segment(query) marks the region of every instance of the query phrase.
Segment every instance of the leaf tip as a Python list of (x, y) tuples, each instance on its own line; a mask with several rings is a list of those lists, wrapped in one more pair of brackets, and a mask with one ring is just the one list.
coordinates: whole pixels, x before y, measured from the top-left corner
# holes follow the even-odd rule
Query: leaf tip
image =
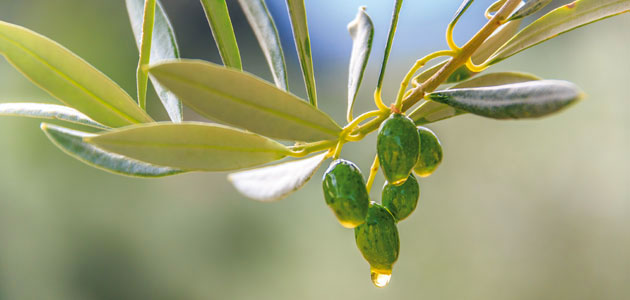
[(588, 94), (580, 90), (577, 95), (576, 100), (575, 98), (574, 102), (580, 101), (587, 98)]

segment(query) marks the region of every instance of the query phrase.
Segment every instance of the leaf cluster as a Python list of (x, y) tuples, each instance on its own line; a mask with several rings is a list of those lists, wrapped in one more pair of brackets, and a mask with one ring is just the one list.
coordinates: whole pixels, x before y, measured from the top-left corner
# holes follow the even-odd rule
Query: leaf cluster
[[(374, 97), (375, 110), (356, 115), (353, 110), (374, 42), (374, 26), (365, 7), (360, 7), (354, 20), (349, 23), (348, 30), (353, 43), (348, 73), (347, 124), (341, 127), (328, 114), (319, 110), (306, 10), (303, 0), (286, 0), (296, 48), (308, 97), (302, 100), (290, 92), (284, 53), (275, 24), (263, 0), (238, 0), (260, 45), (273, 77), (272, 83), (244, 71), (226, 0), (200, 0), (200, 7), (204, 10), (224, 65), (198, 60), (181, 59), (175, 32), (160, 0), (125, 0), (139, 53), (137, 72), (137, 94), (133, 98), (107, 76), (55, 41), (23, 27), (0, 21), (0, 53), (28, 79), (60, 101), (63, 105), (32, 103), (0, 103), (0, 115), (34, 117), (78, 124), (96, 132), (73, 130), (43, 122), (41, 127), (51, 141), (66, 153), (94, 167), (126, 176), (154, 177), (171, 175), (192, 171), (241, 171), (228, 176), (236, 188), (248, 197), (265, 201), (280, 199), (305, 184), (327, 158), (338, 156), (345, 143), (358, 141), (376, 129), (393, 112), (404, 112), (419, 126), (467, 113), (498, 119), (514, 119), (542, 117), (559, 111), (581, 98), (583, 94), (574, 84), (558, 80), (544, 80), (532, 75), (515, 72), (491, 73), (475, 76), (488, 68), (524, 50), (586, 24), (629, 11), (630, 0), (580, 0), (554, 9), (520, 30), (522, 21), (551, 2), (547, 0), (499, 0), (486, 10), (487, 24), (465, 44), (460, 47), (451, 38), (456, 25), (474, 1), (464, 1), (446, 30), (448, 49), (429, 54), (418, 60), (401, 81), (400, 90), (390, 106), (384, 103), (381, 94), (389, 54), (393, 44), (400, 10), (405, 8), (402, 0), (393, 1), (393, 13)], [(146, 112), (146, 98), (149, 80), (170, 117), (168, 122), (156, 122)], [(187, 122), (183, 115), (183, 104), (217, 124)], [(303, 158), (251, 170), (244, 170), (279, 160), (287, 157)], [(447, 59), (425, 69), (425, 65), (439, 57)]]

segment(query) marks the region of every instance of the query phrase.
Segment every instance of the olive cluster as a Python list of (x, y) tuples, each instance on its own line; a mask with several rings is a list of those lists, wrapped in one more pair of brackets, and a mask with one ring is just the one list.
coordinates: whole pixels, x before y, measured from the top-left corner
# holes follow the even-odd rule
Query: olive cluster
[(435, 170), (442, 160), (442, 149), (439, 141), (432, 131), (423, 127), (416, 127), (412, 120), (402, 114), (394, 113), (380, 127), (377, 140), (377, 153), (381, 169), (387, 181), (382, 190), (382, 203), (370, 202), (366, 184), (359, 168), (352, 162), (342, 159), (338, 159), (331, 163), (323, 178), (323, 189), (326, 202), (335, 214), (341, 225), (347, 228), (354, 228), (356, 244), (363, 256), (370, 263), (372, 280), (376, 286), (383, 287), (388, 283), (393, 266), (399, 256), (399, 236), (396, 223), (406, 218), (416, 209), (420, 192), (418, 183), (413, 173), (421, 177), (429, 176)]

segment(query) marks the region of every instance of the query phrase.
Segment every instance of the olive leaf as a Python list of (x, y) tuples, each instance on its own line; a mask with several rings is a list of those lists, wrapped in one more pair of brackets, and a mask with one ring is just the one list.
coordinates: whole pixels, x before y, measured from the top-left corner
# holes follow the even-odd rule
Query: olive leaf
[(142, 31), (140, 43), (140, 52), (136, 75), (137, 83), (137, 94), (139, 106), (144, 110), (146, 110), (146, 97), (148, 82), (148, 72), (145, 67), (149, 65), (152, 45), (152, 39), (155, 15), (156, 4), (156, 0), (146, 0), (143, 14)]
[(115, 153), (152, 164), (187, 170), (224, 171), (253, 167), (278, 160), (290, 154), (290, 150), (281, 144), (260, 135), (217, 124), (185, 122), (181, 123), (162, 123), (146, 124), (128, 127), (84, 138), (85, 141), (107, 151)]
[(275, 165), (229, 174), (228, 178), (237, 190), (244, 195), (252, 199), (265, 202), (280, 200), (302, 187), (313, 175), (327, 158), (326, 153), (322, 153), (305, 159), (295, 160)]
[(287, 140), (300, 141), (313, 141), (337, 139), (341, 129), (329, 116), (295, 96), (270, 84), (252, 75), (206, 62), (191, 60), (182, 60), (175, 62), (162, 63), (152, 67), (149, 72), (161, 83), (177, 95), (185, 103), (203, 116), (249, 130), (269, 137)]
[(83, 60), (59, 44), (45, 37), (23, 27), (0, 21), (0, 54), (4, 55), (8, 61), (34, 83), (65, 104), (78, 110), (101, 124), (112, 127), (119, 127), (133, 124), (153, 121), (148, 114), (142, 110), (126, 92), (105, 75)]
[[(470, 88), (477, 87), (486, 87), (538, 80), (540, 80), (540, 78), (534, 75), (516, 72), (499, 72), (495, 73), (484, 74), (469, 80), (459, 83), (448, 89)], [(444, 104), (432, 101), (425, 101), (419, 107), (408, 115), (418, 125), (422, 125), (435, 122), (452, 117), (466, 113), (466, 111), (460, 110)]]
[(100, 129), (108, 129), (110, 128), (93, 120), (84, 114), (72, 108), (65, 106), (52, 104), (34, 103), (0, 103), (0, 116), (15, 116), (59, 120), (77, 124), (84, 125)]
[(388, 61), (392, 46), (397, 26), (398, 22), (399, 15), (403, 0), (396, 0), (394, 5), (394, 9), (392, 15), (388, 36), (381, 66), (376, 89), (378, 93), (382, 88), (383, 82)]
[(543, 16), (532, 23), (519, 32), (493, 55), (491, 63), (494, 64), (522, 51), (564, 33), (587, 24), (613, 16), (630, 11), (630, 0), (578, 0), (556, 9)]
[(553, 1), (551, 0), (527, 0), (524, 5), (515, 12), (508, 20), (509, 21), (510, 21), (526, 17), (530, 15), (535, 13), (546, 6), (547, 5)]
[(238, 0), (264, 54), (271, 71), (275, 83), (277, 87), (288, 91), (288, 78), (286, 69), (286, 65), (281, 43), (276, 26), (265, 4), (264, 0)]
[(92, 137), (96, 135), (49, 124), (42, 123), (41, 128), (50, 140), (54, 144), (64, 152), (69, 155), (93, 167), (113, 173), (121, 175), (140, 177), (160, 177), (178, 174), (185, 171), (165, 167), (157, 166), (105, 151), (93, 145), (87, 143), (82, 140), (85, 138)]
[(430, 93), (427, 98), (434, 101), (446, 104), (454, 108), (485, 117), (500, 119), (514, 119), (542, 117), (556, 112), (579, 100), (583, 95), (579, 88), (570, 82), (557, 80), (541, 80), (535, 81), (509, 84), (491, 87), (465, 88), (440, 91)]
[[(163, 8), (162, 3), (158, 0), (156, 2), (154, 23), (150, 51), (150, 58), (149, 63), (153, 64), (163, 60), (175, 59), (180, 57), (177, 41), (171, 24), (168, 17)], [(174, 122), (181, 122), (183, 118), (182, 105), (181, 101), (173, 94), (166, 89), (151, 77), (152, 84), (169, 117)], [(144, 9), (144, 0), (126, 0), (126, 5), (135, 39), (139, 50), (141, 49), (143, 19)]]
[(369, 16), (365, 11), (366, 7), (360, 7), (355, 19), (348, 24), (348, 30), (353, 41), (353, 45), (350, 59), (348, 85), (348, 95), (347, 118), (349, 122), (353, 119), (352, 115), (353, 107), (355, 101), (365, 72), (372, 47), (374, 28), (372, 21)]
[(317, 107), (317, 96), (312, 57), (310, 40), (306, 14), (304, 0), (286, 0), (289, 12), (296, 46), (305, 83), (309, 101), (313, 106)]
[[(522, 20), (516, 20), (511, 22), (504, 24), (479, 47), (472, 56), (472, 61), (479, 64), (483, 63), (489, 58), (502, 46), (510, 39), (511, 39), (518, 30)], [(461, 66), (449, 76), (446, 83), (455, 83), (469, 78), (475, 75), (477, 73), (471, 71), (465, 66)], [(445, 60), (422, 72), (414, 78), (414, 82), (420, 83), (426, 81), (441, 69), (446, 64), (448, 60)]]
[(215, 41), (219, 50), (222, 60), (225, 66), (237, 69), (242, 71), (242, 66), (240, 54), (226, 2), (226, 0), (201, 0), (201, 1)]

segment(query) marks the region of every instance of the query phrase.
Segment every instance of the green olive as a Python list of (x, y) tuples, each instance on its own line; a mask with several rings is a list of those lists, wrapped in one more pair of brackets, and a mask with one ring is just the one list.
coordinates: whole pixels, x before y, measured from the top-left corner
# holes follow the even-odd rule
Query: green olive
[(377, 139), (377, 153), (382, 170), (387, 181), (395, 185), (400, 185), (405, 181), (416, 164), (419, 155), (420, 141), (415, 125), (411, 119), (401, 114), (394, 113), (381, 125)]
[(335, 214), (341, 225), (347, 228), (354, 228), (364, 222), (368, 212), (369, 198), (364, 179), (359, 169), (354, 163), (342, 159), (338, 159), (331, 163), (324, 175), (322, 184), (324, 195), (326, 202)]
[(443, 155), (441, 144), (434, 132), (427, 128), (423, 127), (418, 127), (417, 129), (420, 140), (421, 149), (419, 158), (414, 168), (414, 172), (421, 177), (426, 177), (432, 174), (442, 161)]
[(370, 265), (373, 273), (382, 274), (390, 274), (394, 264), (398, 258), (399, 252), (399, 236), (395, 220), (389, 211), (379, 204), (372, 202), (370, 204), (366, 221), (361, 225), (355, 228), (355, 239), (357, 246), (364, 257)]
[(397, 186), (393, 185), (386, 182), (382, 191), (382, 203), (384, 207), (388, 209), (397, 221), (400, 221), (408, 217), (415, 209), (417, 205), (420, 193), (419, 185), (414, 175), (410, 174), (408, 178), (403, 185)]

